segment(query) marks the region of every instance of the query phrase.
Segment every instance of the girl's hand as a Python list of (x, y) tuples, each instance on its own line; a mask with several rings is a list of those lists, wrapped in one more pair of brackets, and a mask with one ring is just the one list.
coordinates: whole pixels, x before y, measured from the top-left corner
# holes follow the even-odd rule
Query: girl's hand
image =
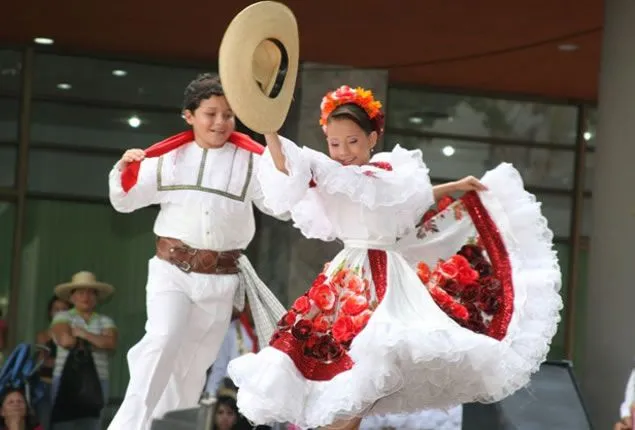
[(468, 192), (471, 191), (486, 191), (487, 187), (481, 183), (478, 179), (472, 176), (468, 176), (464, 178), (455, 182), (455, 187), (456, 191)]

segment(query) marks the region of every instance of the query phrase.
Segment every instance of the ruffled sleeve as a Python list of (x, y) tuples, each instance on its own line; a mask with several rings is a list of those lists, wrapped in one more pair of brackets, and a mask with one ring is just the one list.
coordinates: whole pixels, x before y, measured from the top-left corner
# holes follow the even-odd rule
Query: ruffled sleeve
[(268, 147), (265, 151), (261, 159), (257, 177), (264, 197), (264, 205), (274, 214), (279, 215), (289, 211), (303, 198), (307, 191), (312, 177), (311, 173), (310, 162), (304, 155), (301, 149), (295, 145), (292, 141), (280, 136), (280, 140), (282, 144), (282, 150), (285, 156), (288, 175), (278, 170), (274, 163)]
[(315, 187), (315, 170), (326, 171), (338, 167), (338, 164), (323, 154), (305, 147), (301, 148), (289, 139), (279, 136), (285, 157), (288, 175), (279, 171), (274, 164), (270, 153), (267, 148), (261, 159), (257, 177), (263, 196), (263, 204), (273, 215), (279, 216), (290, 212), (295, 227), (299, 228), (305, 237), (329, 241), (335, 238), (333, 227), (328, 218), (324, 204)]
[(429, 176), (429, 170), (423, 161), (421, 150), (407, 150), (398, 145), (391, 152), (377, 154), (370, 162), (384, 162), (390, 164), (391, 170), (383, 169), (372, 165), (362, 166), (343, 166), (339, 169), (326, 168), (321, 164), (317, 165), (315, 175), (321, 192), (331, 194), (343, 194), (353, 201), (361, 204), (371, 210), (375, 210), (382, 207), (389, 207), (397, 211), (407, 211), (412, 213), (413, 221), (418, 219), (434, 202), (433, 191)]

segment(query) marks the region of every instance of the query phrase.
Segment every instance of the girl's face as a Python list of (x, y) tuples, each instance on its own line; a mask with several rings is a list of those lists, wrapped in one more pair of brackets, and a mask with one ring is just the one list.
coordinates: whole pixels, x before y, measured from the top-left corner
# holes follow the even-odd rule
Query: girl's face
[(1, 415), (6, 418), (11, 417), (25, 417), (27, 412), (26, 402), (22, 394), (18, 392), (12, 392), (6, 396), (1, 406)]
[(214, 420), (215, 424), (215, 428), (219, 430), (231, 430), (233, 426), (237, 423), (238, 417), (235, 411), (229, 406), (224, 404), (220, 404), (217, 409)]
[(51, 307), (51, 313), (50, 317), (52, 318), (59, 313), (65, 311), (69, 310), (69, 305), (65, 302), (61, 300), (56, 300)]
[(344, 118), (334, 118), (327, 123), (326, 132), (329, 154), (332, 159), (344, 165), (356, 165), (360, 166), (368, 163), (371, 157), (371, 151), (377, 143), (377, 133), (374, 131), (368, 135), (352, 120)]

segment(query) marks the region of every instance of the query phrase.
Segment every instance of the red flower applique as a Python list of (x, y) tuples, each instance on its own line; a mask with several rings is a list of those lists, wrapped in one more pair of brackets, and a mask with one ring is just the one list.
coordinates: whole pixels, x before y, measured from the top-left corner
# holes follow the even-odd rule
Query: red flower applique
[(308, 297), (312, 300), (319, 309), (323, 311), (328, 311), (332, 309), (335, 303), (336, 298), (334, 293), (330, 286), (324, 284), (316, 285), (311, 288), (308, 293)]
[(417, 272), (418, 276), (420, 279), (424, 284), (428, 284), (430, 282), (431, 272), (429, 267), (426, 263), (422, 262), (420, 262), (417, 266)]
[(311, 307), (311, 302), (309, 298), (305, 296), (302, 296), (295, 300), (295, 301), (293, 305), (293, 309), (298, 313), (302, 315), (306, 314), (310, 311)]
[(342, 305), (341, 310), (345, 314), (353, 316), (358, 314), (367, 309), (368, 309), (368, 302), (366, 298), (360, 295), (351, 294), (344, 301)]
[(323, 333), (327, 332), (330, 327), (330, 323), (327, 317), (323, 315), (317, 315), (313, 320), (313, 328), (315, 332), (318, 332)]
[(341, 343), (347, 342), (354, 338), (356, 333), (355, 326), (350, 316), (342, 315), (337, 319), (333, 325), (332, 330), (332, 334), (335, 340)]
[(305, 319), (299, 321), (292, 327), (291, 332), (294, 337), (299, 340), (304, 340), (308, 339), (312, 332), (313, 326), (312, 322)]

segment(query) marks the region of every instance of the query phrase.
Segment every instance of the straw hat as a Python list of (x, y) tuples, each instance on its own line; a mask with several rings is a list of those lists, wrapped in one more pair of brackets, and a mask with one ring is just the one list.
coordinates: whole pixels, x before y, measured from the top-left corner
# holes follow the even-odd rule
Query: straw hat
[(114, 287), (109, 284), (97, 281), (96, 277), (93, 273), (86, 271), (82, 271), (73, 275), (73, 276), (70, 282), (57, 285), (54, 290), (56, 296), (61, 299), (68, 300), (74, 290), (81, 288), (91, 289), (96, 291), (98, 300), (102, 301), (112, 294), (114, 293)]
[[(263, 1), (248, 6), (233, 19), (226, 31), (219, 50), (219, 74), (226, 98), (239, 119), (249, 128), (260, 133), (268, 133), (277, 132), (283, 124), (289, 110), (293, 96), (298, 71), (299, 55), (299, 39), (297, 22), (291, 10), (283, 4), (272, 1)], [(279, 73), (283, 63), (284, 53), (286, 53), (286, 73)]]

